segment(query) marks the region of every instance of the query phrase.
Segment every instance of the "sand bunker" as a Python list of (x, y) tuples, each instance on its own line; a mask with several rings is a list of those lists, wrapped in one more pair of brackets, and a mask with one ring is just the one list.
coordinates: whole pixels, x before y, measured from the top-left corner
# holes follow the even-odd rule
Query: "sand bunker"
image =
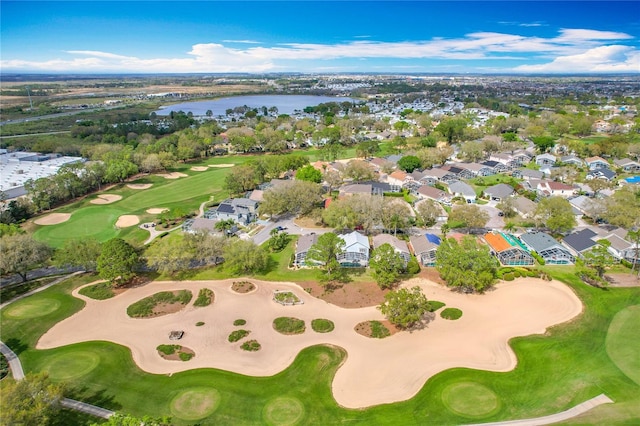
[[(523, 278), (507, 283), (502, 283), (486, 295), (455, 294), (442, 286), (423, 279), (412, 279), (402, 285), (422, 287), (428, 299), (441, 301), (463, 311), (463, 316), (457, 321), (446, 321), (438, 315), (425, 327), (411, 332), (401, 332), (384, 339), (372, 339), (356, 334), (354, 326), (363, 321), (384, 319), (375, 307), (344, 309), (315, 298), (294, 283), (276, 283), (250, 280), (258, 284), (256, 292), (240, 295), (231, 289), (232, 280), (208, 281), (156, 282), (126, 291), (109, 300), (99, 301), (79, 295), (77, 288), (73, 294), (87, 303), (83, 310), (55, 325), (38, 342), (37, 349), (47, 349), (86, 341), (105, 340), (131, 347), (133, 359), (143, 370), (157, 374), (166, 374), (197, 368), (211, 367), (254, 376), (269, 376), (280, 372), (292, 363), (299, 351), (308, 346), (324, 343), (343, 347), (349, 355), (337, 372), (332, 385), (334, 397), (341, 406), (356, 408), (409, 399), (415, 395), (429, 378), (441, 371), (456, 367), (463, 367), (507, 372), (515, 367), (517, 360), (507, 342), (513, 337), (544, 333), (548, 327), (570, 320), (582, 312), (582, 304), (569, 287), (557, 281), (548, 282), (540, 279)], [(194, 308), (192, 302), (179, 312), (143, 321), (128, 317), (126, 310), (129, 305), (160, 290), (169, 291), (188, 288), (195, 294), (202, 288), (211, 288), (215, 293), (215, 309)], [(180, 344), (195, 350), (196, 356), (187, 363), (176, 363), (158, 357), (156, 347), (160, 344), (169, 344), (168, 333), (177, 329), (186, 331)], [(246, 352), (226, 340), (234, 329), (233, 319), (245, 318), (252, 337), (263, 346), (259, 352)], [(273, 318), (290, 315), (307, 322), (307, 331), (302, 335), (288, 336), (276, 332), (272, 326)], [(293, 291), (305, 304), (292, 306), (283, 306), (271, 301), (275, 289)], [(317, 318), (325, 318), (334, 322), (336, 328), (326, 335), (310, 331), (310, 322)], [(198, 321), (206, 322), (204, 326), (196, 327)]]
[(225, 168), (234, 167), (234, 164), (216, 164), (214, 165), (208, 165), (208, 167), (215, 168)]
[(54, 225), (62, 223), (67, 221), (71, 217), (71, 213), (52, 213), (34, 220), (34, 223), (38, 225)]
[(208, 170), (208, 167), (204, 166), (194, 166), (193, 168), (192, 166), (190, 170), (195, 171), (199, 171), (199, 172)]
[(118, 228), (123, 228), (137, 225), (139, 223), (139, 219), (138, 216), (134, 215), (123, 215), (118, 218), (118, 219), (115, 225)]
[(158, 174), (157, 176), (163, 177), (167, 179), (177, 179), (181, 177), (186, 177), (189, 175), (179, 172), (171, 172), (173, 173), (163, 174)]
[(170, 210), (167, 208), (150, 208), (145, 211), (149, 214), (160, 214)]
[(144, 190), (149, 188), (154, 184), (127, 184), (126, 186), (132, 189), (140, 190)]
[(122, 196), (113, 194), (101, 194), (97, 196), (98, 198), (91, 200), (90, 203), (95, 204), (101, 204), (99, 205), (113, 203), (122, 199)]

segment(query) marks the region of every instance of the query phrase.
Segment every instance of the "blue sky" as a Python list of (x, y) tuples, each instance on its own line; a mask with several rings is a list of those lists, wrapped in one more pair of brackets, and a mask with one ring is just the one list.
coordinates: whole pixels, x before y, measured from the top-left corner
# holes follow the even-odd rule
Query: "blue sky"
[(0, 5), (1, 18), (0, 66), (1, 72), (76, 73), (140, 73), (313, 72), (466, 73), (640, 73), (640, 1), (557, 1), (415, 1), (411, 2), (355, 1), (279, 1), (189, 2), (9, 1), (1, 0)]

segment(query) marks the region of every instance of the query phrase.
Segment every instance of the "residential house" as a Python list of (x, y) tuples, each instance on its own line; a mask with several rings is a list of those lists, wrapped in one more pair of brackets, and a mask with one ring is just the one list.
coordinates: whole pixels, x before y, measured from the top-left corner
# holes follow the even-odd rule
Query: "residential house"
[(589, 171), (585, 177), (586, 180), (598, 179), (602, 179), (611, 182), (616, 178), (616, 173), (608, 168), (602, 168), (598, 169)]
[(499, 232), (492, 233), (488, 233), (483, 236), (484, 241), (488, 244), (492, 252), (503, 266), (518, 266), (533, 265), (535, 262), (533, 257), (528, 250), (515, 236)]
[(444, 170), (446, 170), (455, 175), (457, 179), (470, 179), (474, 177), (474, 173), (467, 169), (463, 167), (459, 167), (460, 163), (456, 163), (456, 165), (446, 165), (441, 168)]
[(218, 232), (215, 227), (217, 220), (209, 219), (201, 217), (202, 218), (197, 218), (187, 219), (182, 225), (182, 230), (184, 233), (195, 234), (200, 232), (213, 234)]
[(609, 168), (609, 163), (604, 159), (598, 156), (593, 156), (595, 157), (590, 157), (585, 159), (585, 162), (590, 170), (594, 170), (606, 168)]
[(395, 168), (395, 165), (389, 161), (383, 158), (377, 158), (377, 157), (370, 160), (369, 161), (369, 162), (375, 171), (380, 172), (387, 169), (391, 169)]
[(431, 168), (433, 169), (423, 170), (423, 176), (421, 180), (422, 183), (432, 186), (439, 181), (444, 183), (457, 181), (457, 176), (447, 170), (440, 168)]
[(570, 249), (570, 250), (575, 256), (582, 257), (584, 253), (596, 246), (597, 242), (592, 238), (597, 236), (596, 232), (589, 228), (585, 228), (585, 229), (575, 232), (566, 236), (562, 241), (564, 245)]
[(561, 182), (549, 181), (543, 181), (538, 184), (536, 189), (538, 193), (544, 196), (560, 196), (566, 198), (576, 194), (576, 190), (573, 186), (565, 184)]
[(534, 251), (545, 261), (545, 264), (562, 265), (575, 264), (575, 256), (565, 247), (548, 234), (543, 232), (537, 232), (526, 233), (520, 236), (520, 240), (525, 244), (529, 250)]
[(345, 243), (343, 252), (337, 256), (337, 260), (342, 266), (349, 267), (368, 267), (370, 247), (368, 238), (356, 231), (353, 232), (339, 236)]
[(396, 170), (387, 176), (387, 182), (395, 192), (399, 192), (402, 188), (405, 183), (412, 179), (407, 173), (401, 170)]
[(578, 211), (581, 215), (585, 215), (591, 217), (593, 210), (594, 203), (592, 199), (584, 195), (579, 195), (581, 196), (572, 197), (568, 199), (569, 203), (571, 204), (572, 208)]
[(434, 234), (428, 233), (418, 236), (411, 236), (410, 239), (409, 245), (413, 253), (421, 264), (424, 266), (435, 266), (436, 262), (436, 252), (442, 240)]
[(367, 184), (360, 183), (356, 184), (348, 184), (344, 185), (339, 188), (339, 196), (362, 195), (371, 195), (373, 191), (372, 188), (372, 184)]
[(459, 182), (454, 182), (449, 185), (449, 192), (455, 196), (463, 197), (467, 203), (475, 203), (477, 197), (474, 189), (469, 185), (463, 182), (457, 181)]
[(625, 172), (630, 173), (635, 173), (640, 172), (640, 163), (627, 158), (617, 159), (613, 160), (614, 164)]
[(396, 253), (398, 253), (403, 260), (406, 267), (411, 257), (407, 244), (403, 241), (392, 235), (388, 234), (380, 234), (372, 237), (373, 246), (374, 250), (378, 248), (384, 244), (389, 244), (393, 248)]
[(535, 157), (535, 163), (540, 166), (550, 166), (554, 165), (557, 161), (557, 157), (553, 155), (548, 153), (544, 153)]
[(468, 171), (475, 177), (480, 176), (480, 177), (493, 175), (497, 173), (495, 171), (493, 168), (483, 164), (477, 163), (458, 163), (457, 166)]
[(513, 187), (507, 184), (501, 183), (487, 188), (483, 191), (486, 196), (488, 196), (490, 200), (499, 202), (508, 197), (512, 196), (515, 192)]
[(430, 199), (442, 203), (446, 205), (451, 205), (451, 200), (453, 197), (452, 195), (437, 188), (426, 185), (422, 185), (417, 189), (416, 194), (420, 199)]
[(568, 155), (566, 156), (562, 156), (560, 159), (560, 163), (565, 164), (573, 165), (578, 167), (582, 167), (584, 165), (584, 161), (574, 155)]
[(514, 198), (513, 207), (516, 212), (517, 213), (524, 218), (532, 218), (535, 214), (535, 212), (537, 205), (536, 203), (525, 197), (520, 196)]
[(210, 209), (205, 213), (204, 217), (208, 219), (215, 218), (219, 220), (226, 220), (231, 219), (238, 223), (245, 226), (256, 220), (257, 216), (258, 202), (247, 198), (235, 198), (231, 199), (227, 199), (222, 202), (214, 209)]
[(488, 160), (481, 163), (483, 165), (492, 169), (493, 169), (494, 173), (505, 173), (510, 170), (509, 169), (506, 165), (500, 162), (492, 160)]
[(309, 250), (317, 241), (318, 236), (314, 233), (305, 235), (301, 235), (298, 239), (296, 245), (294, 257), (294, 265), (297, 267), (310, 266), (306, 259), (307, 253)]
[(512, 176), (527, 181), (534, 179), (542, 180), (546, 174), (540, 170), (526, 169), (517, 169), (512, 172)]

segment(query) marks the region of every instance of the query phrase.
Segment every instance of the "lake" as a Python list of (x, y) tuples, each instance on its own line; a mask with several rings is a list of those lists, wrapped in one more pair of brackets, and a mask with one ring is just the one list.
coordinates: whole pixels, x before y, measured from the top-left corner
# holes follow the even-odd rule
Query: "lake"
[(227, 109), (231, 109), (245, 105), (252, 108), (260, 108), (264, 106), (268, 108), (275, 107), (278, 109), (278, 114), (292, 114), (297, 110), (301, 111), (308, 106), (315, 106), (322, 103), (335, 102), (360, 102), (359, 100), (347, 97), (311, 96), (313, 95), (255, 95), (253, 96), (242, 96), (223, 98), (213, 100), (188, 102), (166, 106), (156, 111), (157, 115), (168, 115), (172, 112), (182, 111), (186, 113), (190, 112), (195, 116), (204, 116), (207, 110), (211, 110), (214, 116), (225, 115)]

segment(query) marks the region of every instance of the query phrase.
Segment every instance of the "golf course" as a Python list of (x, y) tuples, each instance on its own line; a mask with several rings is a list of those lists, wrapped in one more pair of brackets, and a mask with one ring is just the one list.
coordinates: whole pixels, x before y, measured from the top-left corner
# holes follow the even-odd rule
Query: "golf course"
[[(339, 346), (322, 344), (305, 347), (283, 371), (262, 378), (209, 368), (197, 368), (171, 374), (147, 374), (136, 365), (128, 347), (102, 341), (88, 341), (45, 350), (35, 350), (36, 344), (52, 327), (82, 310), (86, 303), (71, 294), (74, 289), (96, 280), (93, 274), (77, 277), (9, 305), (1, 311), (2, 340), (18, 354), (27, 372), (47, 371), (54, 381), (64, 381), (68, 386), (70, 397), (113, 410), (141, 416), (148, 414), (171, 416), (175, 424), (334, 424), (346, 422), (361, 424), (460, 424), (540, 417), (566, 410), (600, 394), (606, 394), (615, 403), (599, 406), (565, 424), (634, 424), (640, 417), (640, 391), (637, 355), (640, 343), (634, 336), (640, 319), (640, 293), (637, 288), (596, 289), (579, 282), (567, 267), (546, 267), (547, 271), (567, 284), (583, 304), (582, 314), (570, 321), (551, 328), (544, 334), (511, 339), (510, 344), (517, 359), (517, 367), (504, 373), (464, 368), (447, 369), (430, 378), (413, 397), (403, 401), (355, 409), (342, 408), (333, 397), (332, 386), (336, 373), (348, 357), (348, 352)], [(210, 307), (197, 309), (216, 309), (215, 301)], [(99, 305), (109, 301), (95, 301)], [(238, 318), (229, 318), (229, 324)]]

